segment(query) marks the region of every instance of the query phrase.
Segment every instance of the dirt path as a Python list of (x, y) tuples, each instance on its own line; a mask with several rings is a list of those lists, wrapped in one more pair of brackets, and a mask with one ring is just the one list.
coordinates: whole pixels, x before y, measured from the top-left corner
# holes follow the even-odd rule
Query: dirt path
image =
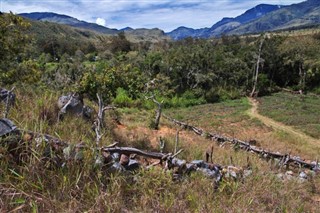
[(255, 100), (251, 98), (248, 98), (248, 99), (252, 106), (252, 108), (248, 110), (248, 115), (251, 117), (257, 118), (267, 126), (273, 128), (273, 129), (282, 131), (299, 138), (310, 144), (312, 144), (316, 146), (320, 146), (320, 140), (318, 140), (309, 136), (302, 132), (290, 126), (288, 126), (282, 123), (275, 121), (272, 119), (264, 116), (258, 113), (258, 102)]

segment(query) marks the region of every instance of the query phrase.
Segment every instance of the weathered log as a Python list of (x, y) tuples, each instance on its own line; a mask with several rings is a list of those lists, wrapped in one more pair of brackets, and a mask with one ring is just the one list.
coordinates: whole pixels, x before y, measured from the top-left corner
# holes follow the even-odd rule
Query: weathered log
[[(165, 160), (167, 159), (166, 154), (154, 152), (146, 152), (135, 148), (127, 147), (113, 147), (109, 148), (105, 147), (107, 148), (102, 148), (102, 151), (111, 153), (112, 155), (112, 153), (127, 154), (125, 155), (136, 154), (142, 156), (151, 158), (161, 160)], [(166, 157), (165, 158), (165, 159), (162, 158)]]
[[(208, 133), (207, 132), (206, 137), (208, 137), (212, 140), (214, 140), (221, 144), (227, 142), (228, 142), (238, 147), (243, 150), (257, 154), (266, 159), (271, 159), (269, 158), (278, 159), (286, 159), (280, 163), (284, 165), (289, 165), (297, 167), (301, 167), (317, 171), (320, 171), (320, 165), (316, 163), (309, 163), (306, 161), (300, 159), (299, 157), (295, 156), (290, 157), (290, 155), (284, 154), (277, 152), (266, 151), (265, 149), (254, 146), (249, 143), (251, 142), (246, 142), (235, 138), (231, 138), (217, 134), (218, 133)], [(180, 121), (179, 121), (164, 114), (163, 113), (163, 117), (167, 119), (177, 125), (182, 126), (186, 129), (193, 131), (195, 134), (199, 135), (203, 135), (204, 132), (205, 131), (201, 129)]]

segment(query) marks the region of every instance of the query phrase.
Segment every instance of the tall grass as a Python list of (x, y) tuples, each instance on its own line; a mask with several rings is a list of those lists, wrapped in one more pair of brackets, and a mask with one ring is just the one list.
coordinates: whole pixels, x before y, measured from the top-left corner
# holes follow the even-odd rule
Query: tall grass
[[(142, 169), (134, 173), (110, 173), (103, 167), (96, 167), (94, 163), (96, 154), (92, 149), (83, 150), (83, 158), (80, 162), (70, 161), (61, 167), (45, 158), (46, 147), (44, 143), (39, 145), (34, 140), (27, 151), (23, 162), (17, 162), (7, 153), (4, 138), (0, 142), (0, 212), (14, 211), (19, 212), (168, 212), (317, 212), (319, 203), (317, 200), (320, 195), (320, 180), (317, 176), (304, 183), (300, 183), (295, 180), (283, 182), (276, 178), (274, 174), (282, 171), (270, 169), (269, 164), (247, 153), (237, 152), (230, 148), (221, 148), (210, 141), (183, 130), (180, 134), (180, 147), (186, 151), (180, 156), (189, 160), (200, 158), (205, 149), (212, 144), (214, 145), (214, 161), (224, 165), (229, 164), (232, 155), (234, 164), (241, 166), (246, 165), (246, 160), (249, 155), (253, 168), (254, 174), (242, 182), (236, 182), (228, 180), (222, 182), (218, 190), (214, 189), (213, 181), (198, 173), (192, 174), (179, 181), (173, 181), (171, 171), (165, 171), (158, 167), (147, 170)], [(36, 88), (25, 87), (16, 89), (17, 99), (17, 105), (10, 111), (9, 116), (20, 128), (51, 134), (73, 143), (83, 142), (89, 146), (94, 147), (95, 133), (91, 130), (92, 122), (71, 116), (66, 116), (63, 121), (57, 123), (55, 103), (60, 94), (54, 91), (41, 91)], [(102, 140), (102, 144), (108, 144), (117, 138), (122, 138), (120, 145), (130, 145), (144, 149), (158, 150), (151, 142), (154, 137), (163, 136), (167, 142), (167, 151), (172, 151), (175, 138), (176, 128), (163, 120), (159, 131), (154, 131), (147, 128), (145, 123), (148, 112), (132, 108), (125, 108), (120, 110), (122, 117), (123, 129), (113, 129), (117, 126), (112, 124), (111, 117), (105, 116), (108, 130)], [(248, 107), (244, 99), (229, 102), (174, 110), (169, 112), (187, 118), (188, 122), (199, 120), (204, 127), (214, 119), (218, 119), (219, 125), (228, 127), (234, 122), (233, 118), (240, 123), (248, 119), (244, 114)], [(171, 132), (164, 132), (163, 128), (166, 123)], [(96, 108), (94, 103), (84, 100), (90, 105)], [(247, 128), (252, 128), (249, 121)]]

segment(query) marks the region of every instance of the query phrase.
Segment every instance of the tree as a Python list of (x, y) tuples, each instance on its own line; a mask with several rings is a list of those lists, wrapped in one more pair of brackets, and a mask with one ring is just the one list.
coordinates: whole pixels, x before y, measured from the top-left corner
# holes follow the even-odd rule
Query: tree
[(259, 70), (262, 59), (261, 57), (263, 42), (264, 44), (265, 37), (263, 36), (260, 40), (260, 41), (257, 57), (256, 61), (256, 65), (254, 74), (253, 79), (254, 77), (253, 83), (253, 87), (251, 92), (250, 97), (253, 97), (256, 92), (256, 90), (258, 82)]
[(21, 60), (20, 54), (23, 52), (29, 40), (29, 36), (24, 31), (31, 25), (20, 17), (15, 15), (11, 12), (9, 13), (1, 13), (0, 16), (0, 59), (1, 57), (0, 64), (0, 82), (7, 83), (12, 83), (18, 80), (12, 78), (14, 75), (15, 69), (13, 69)]
[(113, 53), (122, 52), (129, 52), (131, 49), (131, 43), (126, 39), (125, 34), (124, 32), (120, 32), (118, 35), (111, 38), (111, 45), (110, 43), (111, 50)]
[(288, 65), (293, 70), (292, 81), (298, 84), (298, 89), (302, 90), (302, 91), (306, 89), (307, 72), (314, 62), (317, 62), (319, 57), (318, 51), (319, 47), (319, 42), (315, 39), (310, 36), (293, 36), (288, 38), (279, 46), (279, 50), (282, 54), (284, 59), (284, 64)]

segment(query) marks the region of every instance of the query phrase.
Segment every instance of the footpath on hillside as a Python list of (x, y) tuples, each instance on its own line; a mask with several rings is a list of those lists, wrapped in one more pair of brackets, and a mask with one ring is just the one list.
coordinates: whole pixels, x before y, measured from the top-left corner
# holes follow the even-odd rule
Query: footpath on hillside
[(267, 126), (273, 128), (273, 129), (282, 131), (299, 138), (310, 144), (312, 144), (316, 146), (320, 146), (320, 140), (318, 140), (310, 136), (309, 136), (302, 132), (292, 127), (276, 121), (263, 115), (259, 114), (258, 109), (258, 101), (252, 98), (248, 98), (249, 101), (252, 106), (247, 112), (250, 117), (256, 118), (258, 119)]

